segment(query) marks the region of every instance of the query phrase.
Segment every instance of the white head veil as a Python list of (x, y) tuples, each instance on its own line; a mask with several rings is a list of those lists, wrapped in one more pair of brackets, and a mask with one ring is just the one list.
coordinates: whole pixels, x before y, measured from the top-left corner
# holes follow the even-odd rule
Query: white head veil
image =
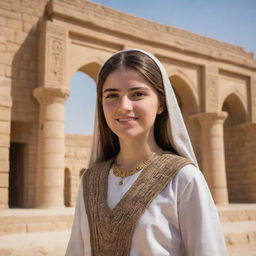
[[(173, 147), (178, 154), (191, 160), (194, 164), (198, 165), (192, 146), (185, 124), (179, 107), (177, 102), (176, 97), (165, 69), (159, 60), (153, 55), (143, 50), (137, 49), (131, 49), (127, 50), (120, 51), (114, 54), (114, 55), (118, 53), (132, 51), (137, 51), (141, 52), (145, 54), (154, 60), (154, 61), (158, 66), (161, 72), (165, 92), (166, 104), (168, 112), (169, 117), (168, 128), (168, 135)], [(90, 159), (89, 166), (92, 166), (95, 162), (103, 161), (103, 151), (99, 139), (99, 133), (98, 116), (96, 111), (95, 117), (94, 130), (93, 141)]]

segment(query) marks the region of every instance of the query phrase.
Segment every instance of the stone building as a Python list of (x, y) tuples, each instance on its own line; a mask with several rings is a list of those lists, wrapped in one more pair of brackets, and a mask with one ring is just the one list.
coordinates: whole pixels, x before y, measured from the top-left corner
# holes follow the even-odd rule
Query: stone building
[(208, 183), (216, 203), (220, 205), (237, 202), (248, 203), (256, 203), (256, 60), (242, 48), (176, 28), (160, 24), (124, 13), (84, 0), (1, 0), (0, 5), (0, 179), (0, 208), (61, 208), (65, 206), (74, 206), (76, 193), (80, 175), (86, 167), (90, 146), (90, 137), (78, 135), (64, 135), (64, 102), (70, 96), (69, 80), (76, 71), (82, 71), (94, 79), (100, 67), (111, 54), (121, 49), (140, 48), (149, 51), (158, 57), (166, 68), (179, 102), (202, 170)]

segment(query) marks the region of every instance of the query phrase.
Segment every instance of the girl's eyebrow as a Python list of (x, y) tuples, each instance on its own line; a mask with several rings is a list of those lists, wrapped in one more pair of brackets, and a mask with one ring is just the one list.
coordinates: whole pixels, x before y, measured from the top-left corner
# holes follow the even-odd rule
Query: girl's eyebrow
[(112, 88), (108, 88), (104, 90), (103, 93), (110, 92), (121, 91), (118, 89)]
[[(149, 88), (147, 87), (133, 87), (129, 89), (128, 90), (128, 91), (141, 90), (141, 89), (144, 90), (149, 90)], [(110, 92), (116, 92), (121, 91), (119, 89), (115, 88), (108, 88), (104, 90), (103, 93)]]

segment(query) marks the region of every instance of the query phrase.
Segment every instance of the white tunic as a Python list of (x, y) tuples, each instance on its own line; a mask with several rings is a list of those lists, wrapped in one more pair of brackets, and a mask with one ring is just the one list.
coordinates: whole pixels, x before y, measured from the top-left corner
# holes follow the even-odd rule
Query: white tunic
[[(135, 256), (223, 256), (227, 255), (223, 234), (221, 230), (216, 208), (205, 180), (201, 172), (194, 165), (185, 165), (176, 175), (167, 186), (152, 202), (149, 208), (143, 214), (140, 218), (135, 229), (132, 241), (130, 256)], [(83, 197), (83, 189), (80, 184), (77, 200), (72, 231), (66, 254), (66, 256), (90, 256), (91, 252), (89, 227)], [(111, 169), (108, 179), (108, 204), (111, 209), (118, 203), (140, 174), (140, 173), (124, 178), (124, 185), (119, 185), (120, 178), (114, 176)]]

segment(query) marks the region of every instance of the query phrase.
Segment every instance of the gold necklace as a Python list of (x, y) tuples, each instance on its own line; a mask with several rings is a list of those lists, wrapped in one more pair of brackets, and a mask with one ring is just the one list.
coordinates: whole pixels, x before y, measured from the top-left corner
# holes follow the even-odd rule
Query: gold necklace
[(131, 176), (136, 173), (140, 171), (146, 167), (150, 162), (151, 159), (155, 153), (152, 153), (149, 158), (141, 162), (136, 166), (135, 167), (130, 169), (131, 170), (123, 170), (119, 168), (117, 162), (116, 164), (116, 159), (112, 166), (113, 172), (114, 175), (121, 178), (119, 185), (123, 185), (125, 176), (126, 177)]

